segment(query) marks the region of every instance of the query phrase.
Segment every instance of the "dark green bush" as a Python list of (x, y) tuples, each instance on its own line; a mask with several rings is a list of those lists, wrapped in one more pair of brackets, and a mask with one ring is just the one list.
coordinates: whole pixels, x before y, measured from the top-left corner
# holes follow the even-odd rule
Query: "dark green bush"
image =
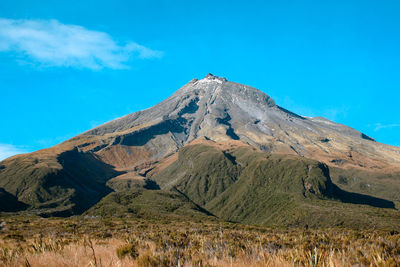
[(123, 258), (128, 256), (135, 259), (136, 258), (140, 255), (139, 254), (136, 245), (132, 243), (130, 243), (121, 246), (116, 249), (116, 252), (119, 259), (123, 259)]

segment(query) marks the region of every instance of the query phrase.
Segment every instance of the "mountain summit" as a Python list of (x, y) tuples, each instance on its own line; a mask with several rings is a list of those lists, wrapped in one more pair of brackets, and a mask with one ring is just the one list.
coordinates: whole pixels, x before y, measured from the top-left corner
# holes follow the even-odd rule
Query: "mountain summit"
[(300, 116), (277, 105), (273, 99), (258, 89), (237, 83), (227, 81), (227, 79), (209, 74), (201, 80), (194, 79), (174, 93), (171, 97), (151, 108), (128, 115), (95, 128), (73, 139), (74, 143), (80, 139), (103, 139), (104, 141), (96, 148), (119, 145), (132, 147), (143, 146), (152, 153), (153, 159), (167, 155), (198, 138), (203, 137), (217, 142), (231, 140), (238, 140), (267, 152), (273, 152), (293, 154), (322, 161), (331, 165), (337, 164), (356, 167), (362, 165), (369, 168), (382, 169), (395, 165), (400, 167), (399, 149), (378, 143), (373, 139), (358, 131), (344, 125), (338, 124), (320, 117), (311, 118)]
[[(268, 223), (270, 219), (265, 218), (261, 221), (254, 221), (258, 216), (252, 210), (247, 217), (233, 207), (247, 208), (234, 201), (236, 197), (253, 195), (261, 201), (257, 205), (273, 205), (264, 201), (273, 195), (279, 200), (275, 207), (287, 208), (281, 203), (291, 203), (292, 208), (305, 199), (328, 199), (354, 204), (363, 204), (383, 208), (393, 208), (400, 199), (400, 148), (382, 144), (356, 130), (320, 117), (311, 118), (295, 114), (276, 104), (272, 98), (256, 88), (229, 81), (224, 78), (209, 74), (201, 80), (193, 79), (164, 101), (148, 109), (136, 112), (101, 125), (51, 148), (12, 157), (0, 162), (0, 188), (15, 197), (20, 202), (43, 215), (67, 215), (83, 213), (98, 204), (100, 199), (112, 192), (125, 192), (134, 188), (165, 190), (175, 190), (171, 196), (182, 193), (183, 197), (195, 205), (181, 204), (186, 207), (196, 207), (196, 214), (203, 209), (222, 218), (251, 223)], [(263, 190), (254, 188), (254, 184), (259, 184)], [(274, 195), (283, 189), (284, 195)], [(294, 202), (292, 195), (300, 198)], [(230, 200), (232, 205), (225, 206)], [(227, 214), (236, 214), (233, 218)]]

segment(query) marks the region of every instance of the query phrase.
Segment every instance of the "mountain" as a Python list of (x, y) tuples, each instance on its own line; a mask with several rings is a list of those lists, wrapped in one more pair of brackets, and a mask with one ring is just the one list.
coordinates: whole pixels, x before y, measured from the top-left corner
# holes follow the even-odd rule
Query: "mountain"
[[(248, 223), (269, 224), (311, 224), (310, 215), (331, 218), (335, 213), (335, 223), (351, 224), (349, 213), (356, 211), (362, 222), (391, 222), (398, 217), (396, 208), (400, 207), (400, 148), (379, 143), (372, 138), (356, 130), (320, 117), (303, 117), (281, 107), (266, 94), (254, 88), (240, 84), (210, 74), (200, 80), (194, 79), (177, 91), (169, 98), (151, 108), (130, 114), (97, 127), (51, 148), (8, 158), (0, 163), (0, 187), (30, 207), (27, 211), (39, 213), (44, 216), (54, 215), (63, 216), (82, 213), (88, 210), (113, 210), (100, 207), (105, 203), (109, 206), (118, 195), (128, 196), (131, 190), (153, 190), (152, 194), (161, 194), (165, 197), (173, 198), (178, 194), (183, 195), (181, 207), (192, 207), (197, 204), (203, 214), (213, 214), (223, 219)], [(133, 198), (135, 203), (148, 198)], [(329, 224), (329, 219), (324, 220), (320, 225)]]

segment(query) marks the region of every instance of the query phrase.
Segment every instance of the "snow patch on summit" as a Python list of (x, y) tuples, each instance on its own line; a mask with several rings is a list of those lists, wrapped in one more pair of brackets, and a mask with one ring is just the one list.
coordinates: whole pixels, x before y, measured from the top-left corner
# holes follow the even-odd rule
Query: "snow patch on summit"
[(216, 83), (221, 84), (224, 82), (218, 79), (213, 79), (205, 78), (203, 79), (198, 81), (198, 83)]

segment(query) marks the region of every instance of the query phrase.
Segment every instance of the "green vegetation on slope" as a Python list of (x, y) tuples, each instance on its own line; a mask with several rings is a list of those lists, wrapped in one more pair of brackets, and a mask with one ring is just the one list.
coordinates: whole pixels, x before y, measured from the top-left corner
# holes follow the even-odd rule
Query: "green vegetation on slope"
[(93, 215), (98, 215), (104, 217), (110, 216), (117, 217), (153, 218), (168, 217), (179, 217), (202, 218), (212, 219), (212, 215), (202, 208), (195, 204), (180, 193), (176, 191), (172, 191), (168, 192), (160, 190), (133, 189), (121, 192), (114, 192), (109, 194), (93, 207), (84, 214)]
[(400, 173), (390, 173), (370, 172), (357, 169), (343, 169), (331, 167), (330, 170), (332, 180), (341, 188), (345, 190), (387, 199), (394, 202), (397, 208), (400, 209)]
[(74, 214), (79, 214), (95, 204), (104, 196), (111, 191), (105, 184), (109, 178), (118, 174), (111, 167), (103, 163), (92, 154), (80, 152), (76, 149), (59, 154), (51, 151), (47, 152), (26, 154), (11, 158), (2, 162), (3, 166), (0, 171), (0, 187), (17, 197), (22, 202), (39, 211), (42, 215), (47, 216), (53, 215), (60, 216), (66, 216)]
[(119, 173), (91, 153), (81, 153), (77, 149), (60, 153), (50, 150), (45, 153), (33, 153), (12, 158), (2, 162), (0, 170), (0, 201), (10, 203), (9, 207), (4, 206), (2, 211), (13, 211), (29, 207), (27, 212), (47, 216), (67, 216), (81, 213), (104, 216), (157, 217), (203, 218), (208, 219), (213, 218), (212, 214), (223, 220), (252, 224), (275, 226), (292, 226), (329, 227), (334, 226), (360, 228), (376, 227), (383, 228), (398, 227), (400, 223), (400, 213), (395, 208), (394, 202), (398, 193), (393, 189), (388, 191), (388, 200), (382, 198), (384, 190), (376, 190), (370, 195), (371, 191), (358, 189), (361, 182), (354, 183), (349, 177), (358, 177), (364, 181), (372, 181), (384, 185), (385, 179), (378, 176), (368, 176), (363, 173), (333, 169), (334, 176), (339, 186), (332, 182), (329, 169), (324, 163), (296, 156), (265, 153), (248, 146), (225, 147), (211, 144), (187, 145), (179, 150), (178, 160), (134, 186), (128, 183), (118, 182), (117, 192), (112, 192), (108, 185)]
[(223, 151), (213, 146), (199, 144), (186, 147), (180, 150), (178, 160), (152, 178), (164, 189), (175, 188), (184, 193), (192, 200), (222, 219), (244, 223), (280, 226), (298, 226), (307, 225), (311, 226), (388, 227), (392, 225), (400, 225), (400, 213), (395, 210), (392, 202), (368, 196), (346, 192), (337, 187), (330, 179), (329, 170), (326, 165), (316, 161), (295, 156), (271, 154), (256, 151), (248, 147), (237, 148), (230, 151)]
[(179, 152), (179, 160), (156, 176), (154, 179), (162, 188), (170, 188), (174, 186), (189, 196), (191, 200), (200, 205), (204, 205), (219, 195), (235, 182), (239, 174), (240, 167), (234, 163), (232, 159), (221, 151), (208, 146), (199, 145), (183, 147)]

